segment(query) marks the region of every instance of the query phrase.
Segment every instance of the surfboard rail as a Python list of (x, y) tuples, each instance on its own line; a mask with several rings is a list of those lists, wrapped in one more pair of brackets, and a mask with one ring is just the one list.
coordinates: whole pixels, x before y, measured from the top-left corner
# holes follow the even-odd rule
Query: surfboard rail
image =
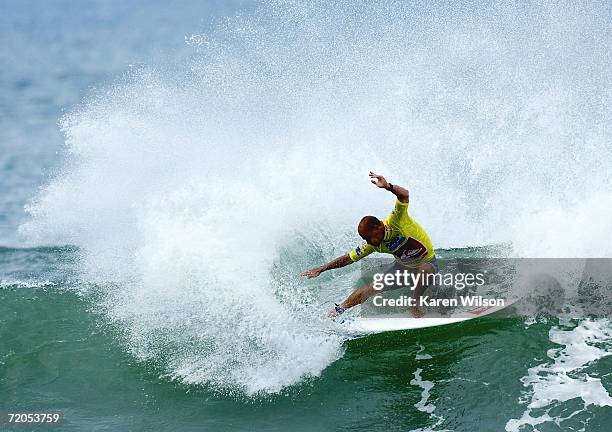
[(470, 320), (487, 316), (505, 309), (516, 303), (519, 299), (508, 299), (503, 306), (478, 307), (443, 316), (415, 318), (405, 314), (397, 314), (387, 315), (383, 317), (360, 317), (348, 318), (342, 323), (342, 327), (350, 333), (357, 334), (371, 334), (394, 331), (418, 329), (434, 327), (452, 324)]

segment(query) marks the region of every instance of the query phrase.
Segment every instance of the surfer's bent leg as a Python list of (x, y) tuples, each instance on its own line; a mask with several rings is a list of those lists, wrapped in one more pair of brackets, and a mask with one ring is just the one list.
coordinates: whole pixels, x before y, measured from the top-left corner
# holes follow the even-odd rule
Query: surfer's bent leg
[[(368, 299), (381, 291), (373, 289), (374, 281), (353, 291), (347, 298), (328, 313), (328, 316), (334, 317), (348, 309), (363, 303)], [(435, 260), (420, 265), (417, 269), (412, 271), (427, 273), (436, 273), (438, 270)], [(420, 282), (415, 288), (413, 296), (418, 300), (423, 294), (427, 287), (427, 285)], [(406, 268), (395, 263), (384, 272), (386, 273), (394, 273), (398, 270), (406, 271)], [(420, 317), (424, 315), (424, 311), (417, 307), (412, 307), (411, 312), (414, 317)], [(382, 291), (388, 291), (401, 288), (403, 286), (392, 285), (383, 287)]]
[[(417, 272), (420, 272), (424, 275), (432, 273), (438, 273), (438, 268), (437, 263), (435, 257), (432, 261), (424, 263), (419, 265)], [(413, 297), (416, 301), (417, 304), (428, 286), (426, 282), (427, 277), (419, 278), (419, 281), (415, 287)], [(417, 306), (412, 306), (410, 309), (411, 314), (416, 318), (419, 318), (425, 315), (425, 313), (422, 309)]]
[(375, 294), (377, 292), (373, 288), (373, 283), (364, 286), (353, 291), (344, 301), (339, 304), (342, 308), (347, 309), (362, 303)]
[[(342, 302), (338, 305), (343, 309), (348, 309), (357, 305), (364, 303), (368, 299), (376, 294), (382, 292), (379, 290), (375, 290), (373, 287), (374, 281), (355, 290)], [(400, 266), (396, 262), (384, 271), (385, 275), (386, 273), (394, 274), (398, 270), (403, 270), (404, 268)], [(384, 286), (382, 291), (386, 291), (394, 289), (401, 288), (401, 286)]]

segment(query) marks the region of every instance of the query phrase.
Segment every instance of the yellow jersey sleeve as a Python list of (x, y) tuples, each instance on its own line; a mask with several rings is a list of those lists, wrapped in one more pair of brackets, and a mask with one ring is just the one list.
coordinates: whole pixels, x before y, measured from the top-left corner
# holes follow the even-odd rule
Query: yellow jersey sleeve
[(403, 202), (396, 198), (395, 206), (390, 216), (384, 221), (389, 225), (397, 225), (405, 219), (406, 219), (408, 215), (407, 211), (409, 202)]
[(365, 241), (356, 248), (350, 251), (349, 254), (350, 259), (354, 262), (358, 261), (368, 255), (375, 251), (374, 247)]

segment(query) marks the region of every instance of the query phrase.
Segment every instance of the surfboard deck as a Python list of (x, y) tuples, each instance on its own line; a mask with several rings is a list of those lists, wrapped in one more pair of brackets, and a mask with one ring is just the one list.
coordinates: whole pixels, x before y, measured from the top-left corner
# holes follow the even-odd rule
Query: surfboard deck
[(394, 331), (418, 329), (447, 325), (461, 322), (483, 317), (490, 315), (505, 309), (516, 303), (519, 299), (508, 299), (503, 306), (478, 307), (459, 311), (447, 315), (433, 314), (420, 318), (414, 318), (408, 315), (410, 313), (400, 314), (392, 314), (381, 317), (361, 317), (347, 318), (340, 326), (346, 331), (355, 335), (363, 335)]

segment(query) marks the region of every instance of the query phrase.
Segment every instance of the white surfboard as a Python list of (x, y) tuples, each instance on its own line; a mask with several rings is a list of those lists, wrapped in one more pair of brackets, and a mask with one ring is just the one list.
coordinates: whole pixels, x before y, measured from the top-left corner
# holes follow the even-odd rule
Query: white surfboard
[(446, 325), (483, 317), (489, 315), (507, 308), (518, 301), (518, 299), (508, 299), (503, 306), (476, 307), (471, 309), (463, 310), (443, 316), (439, 314), (432, 314), (419, 318), (410, 317), (408, 311), (404, 314), (392, 314), (381, 317), (363, 317), (347, 318), (341, 325), (344, 330), (352, 334), (361, 335), (372, 334), (384, 332), (425, 328)]

